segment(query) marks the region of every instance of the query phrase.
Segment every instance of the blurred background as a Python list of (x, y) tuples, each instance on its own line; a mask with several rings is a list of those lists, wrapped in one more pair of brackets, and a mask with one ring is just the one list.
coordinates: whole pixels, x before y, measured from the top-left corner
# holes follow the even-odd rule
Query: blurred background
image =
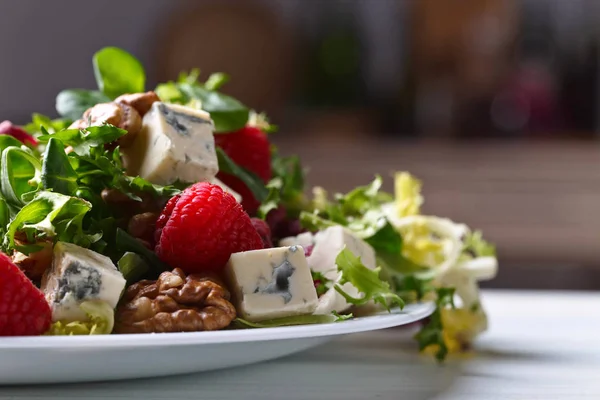
[(308, 184), (325, 186), (332, 191), (345, 191), (371, 180), (376, 172), (388, 177), (387, 188), (391, 190), (391, 172), (407, 169), (424, 181), (425, 213), (447, 216), (484, 231), (486, 237), (497, 244), (501, 266), (498, 278), (486, 286), (522, 288), (596, 289), (600, 287), (600, 75), (599, 30), (600, 0), (206, 0), (83, 1), (75, 0), (0, 0), (0, 120), (9, 119), (16, 123), (27, 123), (33, 111), (55, 116), (54, 98), (62, 88), (95, 88), (91, 62), (92, 54), (105, 45), (119, 46), (135, 54), (146, 66), (149, 89), (159, 82), (175, 79), (180, 71), (199, 66), (204, 77), (219, 70), (234, 77), (223, 90), (258, 110), (266, 112), (281, 130), (271, 137), (285, 154), (298, 153), (309, 168)]

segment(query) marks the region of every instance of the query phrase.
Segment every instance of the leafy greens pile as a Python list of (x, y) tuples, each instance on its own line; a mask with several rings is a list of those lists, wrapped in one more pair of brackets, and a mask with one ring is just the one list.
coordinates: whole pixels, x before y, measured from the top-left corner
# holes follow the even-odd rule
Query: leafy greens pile
[[(406, 302), (429, 300), (436, 302), (436, 310), (416, 336), (422, 350), (433, 351), (441, 361), (450, 350), (466, 345), (486, 327), (486, 317), (479, 302), (477, 280), (494, 275), (496, 266), (495, 249), (476, 232), (446, 219), (420, 215), (422, 201), (420, 182), (407, 173), (396, 174), (394, 195), (381, 191), (383, 179), (378, 176), (370, 184), (330, 197), (324, 189), (316, 187), (310, 200), (305, 194), (304, 171), (297, 156), (282, 157), (273, 146), (272, 157), (273, 179), (265, 185), (256, 175), (233, 162), (222, 150), (217, 149), (219, 169), (241, 179), (261, 203), (257, 217), (265, 219), (276, 210), (285, 209), (287, 219), (298, 220), (306, 230), (316, 231), (340, 224), (372, 246), (376, 253), (379, 267), (374, 270), (366, 268), (360, 259), (344, 248), (335, 260), (342, 278), (337, 284), (316, 276), (321, 292), (333, 286), (351, 305), (360, 306), (372, 301), (387, 309), (394, 304), (401, 306)], [(109, 190), (116, 191), (141, 209), (149, 203), (159, 210), (168, 199), (193, 182), (178, 182), (172, 186), (160, 186), (126, 174), (118, 147), (109, 146), (127, 132), (109, 124), (81, 129), (69, 129), (71, 122), (81, 118), (85, 110), (99, 103), (109, 102), (123, 94), (144, 92), (146, 83), (144, 67), (134, 56), (118, 48), (108, 46), (93, 56), (93, 68), (98, 90), (68, 89), (58, 93), (55, 107), (62, 118), (54, 119), (35, 113), (24, 129), (36, 138), (37, 144), (24, 144), (10, 136), (0, 134), (0, 230), (3, 235), (2, 251), (9, 254), (16, 251), (27, 254), (40, 250), (42, 241), (59, 240), (74, 243), (110, 256), (130, 283), (145, 277), (152, 278), (169, 268), (155, 254), (125, 232), (122, 208), (104, 200)], [(215, 134), (232, 132), (252, 123), (267, 132), (275, 129), (264, 117), (219, 90), (229, 79), (224, 73), (213, 74), (204, 82), (199, 81), (199, 70), (181, 74), (176, 81), (159, 84), (155, 90), (162, 101), (195, 107), (209, 112), (215, 124)], [(102, 317), (106, 311), (91, 303), (87, 311), (93, 318), (91, 323), (54, 326), (53, 330), (63, 334), (109, 332), (113, 322)], [(352, 316), (331, 315), (298, 317), (263, 322), (259, 324), (239, 320), (235, 323), (242, 328), (332, 322)], [(363, 295), (358, 298), (347, 295), (340, 286), (347, 282), (352, 283)]]

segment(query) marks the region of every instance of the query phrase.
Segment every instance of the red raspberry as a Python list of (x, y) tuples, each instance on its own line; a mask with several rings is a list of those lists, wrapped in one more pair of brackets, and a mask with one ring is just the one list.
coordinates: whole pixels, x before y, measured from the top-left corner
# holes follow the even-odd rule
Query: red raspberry
[[(259, 129), (254, 127), (247, 126), (235, 132), (224, 134), (216, 134), (215, 139), (216, 145), (221, 148), (235, 163), (249, 170), (257, 175), (266, 183), (272, 178), (270, 144), (266, 134)], [(224, 183), (242, 196), (242, 206), (250, 215), (254, 215), (260, 204), (254, 197), (251, 192), (243, 182), (236, 177), (225, 173), (219, 172), (217, 177)]]
[(222, 269), (232, 253), (260, 249), (264, 248), (261, 238), (253, 226), (249, 217), (232, 195), (223, 191), (219, 186), (204, 182), (191, 186), (168, 202), (157, 222), (156, 243), (155, 251), (159, 258), (174, 268), (179, 267), (187, 273), (192, 273), (209, 270), (218, 271)]
[(49, 329), (51, 322), (51, 310), (42, 293), (34, 285), (5, 254), (0, 253), (0, 336), (24, 336), (41, 335)]
[(272, 248), (273, 244), (271, 235), (271, 231), (269, 227), (266, 222), (260, 219), (256, 218), (251, 218), (252, 224), (259, 234), (263, 242), (264, 248)]
[(19, 127), (12, 124), (10, 121), (7, 120), (0, 123), (0, 134), (3, 134), (11, 136), (17, 139), (23, 143), (35, 146), (39, 143), (37, 141), (33, 136), (29, 135), (26, 131)]

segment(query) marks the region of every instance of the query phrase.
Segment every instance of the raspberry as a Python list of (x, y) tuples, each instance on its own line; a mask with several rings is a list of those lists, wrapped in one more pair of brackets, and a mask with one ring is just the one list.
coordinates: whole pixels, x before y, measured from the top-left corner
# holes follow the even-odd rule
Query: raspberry
[[(266, 134), (259, 129), (254, 127), (247, 126), (239, 130), (231, 133), (214, 135), (216, 144), (237, 164), (258, 175), (266, 184), (272, 177), (271, 162), (270, 145)], [(243, 182), (236, 177), (225, 173), (220, 172), (217, 176), (224, 183), (242, 196), (242, 205), (249, 214), (253, 215), (259, 207), (259, 203), (254, 197), (252, 193)]]
[(251, 218), (252, 224), (259, 234), (263, 242), (264, 248), (272, 248), (273, 244), (271, 235), (271, 231), (269, 227), (266, 222), (260, 219), (256, 218)]
[(157, 222), (155, 251), (159, 258), (174, 268), (178, 267), (188, 274), (203, 271), (218, 271), (223, 268), (232, 253), (260, 249), (264, 248), (261, 237), (251, 223), (250, 218), (232, 195), (223, 191), (219, 186), (204, 182), (191, 186), (168, 202)]
[(18, 267), (13, 264), (9, 257), (0, 252), (0, 336), (24, 336), (41, 335), (49, 329), (51, 322), (51, 310), (43, 295), (23, 273)]
[(11, 136), (17, 139), (23, 143), (31, 145), (35, 147), (38, 143), (36, 139), (21, 128), (12, 124), (10, 121), (4, 121), (0, 123), (0, 134), (3, 134)]

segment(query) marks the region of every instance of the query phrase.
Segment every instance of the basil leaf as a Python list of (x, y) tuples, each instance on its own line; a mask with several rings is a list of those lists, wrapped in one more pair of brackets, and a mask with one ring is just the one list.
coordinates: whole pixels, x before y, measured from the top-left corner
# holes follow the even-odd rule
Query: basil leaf
[(93, 61), (94, 73), (98, 87), (101, 92), (112, 99), (126, 93), (136, 93), (144, 91), (146, 78), (144, 69), (141, 63), (134, 56), (122, 49), (115, 47), (106, 47), (94, 54)]
[(52, 137), (48, 143), (43, 158), (42, 170), (41, 175), (42, 188), (66, 195), (72, 195), (77, 191), (78, 187), (77, 182), (78, 176), (72, 167), (66, 154), (62, 142)]
[(161, 261), (155, 253), (147, 248), (136, 239), (120, 228), (118, 228), (116, 232), (116, 244), (120, 251), (127, 252), (132, 252), (137, 254), (144, 259), (150, 268), (154, 278), (158, 277), (159, 274), (167, 270), (171, 269), (167, 264)]
[(258, 176), (247, 170), (239, 166), (232, 160), (227, 155), (221, 148), (217, 147), (216, 150), (219, 167), (219, 171), (233, 175), (243, 181), (255, 197), (260, 203), (264, 202), (268, 195), (268, 190)]
[(215, 125), (215, 133), (224, 133), (239, 130), (245, 126), (249, 117), (249, 109), (236, 99), (218, 92), (209, 90), (200, 86), (187, 83), (181, 83), (178, 88), (189, 98), (201, 101), (201, 108), (209, 113)]
[(110, 102), (111, 99), (99, 91), (95, 91), (83, 89), (68, 89), (62, 91), (57, 95), (56, 102), (56, 110), (60, 116), (72, 120), (80, 119), (85, 111), (97, 104), (102, 103)]

